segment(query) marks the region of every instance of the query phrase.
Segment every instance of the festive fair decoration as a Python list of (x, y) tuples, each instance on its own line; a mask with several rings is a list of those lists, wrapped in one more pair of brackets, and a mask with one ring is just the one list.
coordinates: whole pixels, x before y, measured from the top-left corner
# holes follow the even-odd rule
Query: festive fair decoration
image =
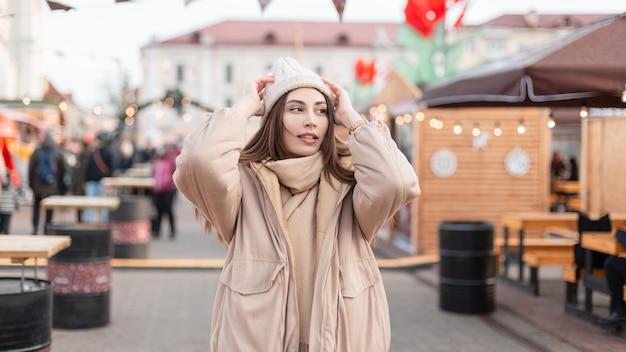
[(460, 60), (464, 46), (475, 38), (481, 31), (477, 31), (470, 38), (449, 43), (446, 37), (446, 30), (451, 27), (446, 25), (446, 16), (450, 19), (453, 24), (452, 28), (460, 26), (469, 1), (457, 0), (448, 1), (442, 0), (408, 0), (405, 10), (406, 22), (399, 27), (396, 37), (396, 43), (409, 49), (410, 53), (399, 57), (396, 61), (396, 67), (408, 80), (417, 84), (426, 84), (458, 73), (457, 64)]
[(58, 2), (50, 1), (46, 1), (51, 11), (59, 10), (68, 11), (74, 9), (73, 7), (62, 4)]
[(454, 174), (456, 170), (457, 166), (457, 160), (455, 154), (448, 150), (444, 148), (439, 150), (433, 154), (431, 158), (430, 163), (431, 170), (435, 176), (442, 178), (448, 177)]
[(376, 74), (376, 66), (375, 68), (376, 63), (374, 59), (368, 61), (364, 59), (358, 58), (355, 64), (355, 76), (359, 83), (363, 85), (368, 85), (372, 83)]
[(346, 0), (333, 0), (333, 2), (338, 13), (340, 21), (342, 20), (342, 17), (345, 7)]
[(512, 176), (521, 176), (525, 175), (528, 171), (530, 167), (530, 158), (528, 154), (520, 148), (516, 147), (510, 152), (509, 152), (505, 158), (505, 168), (508, 173)]
[(480, 131), (478, 135), (473, 138), (472, 143), (472, 147), (475, 149), (483, 149), (487, 147), (488, 140), (489, 140), (491, 135), (489, 132), (485, 131)]
[(405, 13), (406, 23), (408, 24), (425, 37), (430, 37), (436, 24), (445, 16), (446, 10), (446, 0), (408, 0), (405, 9)]
[(266, 7), (271, 1), (272, 0), (259, 0), (260, 8), (261, 6), (261, 12), (262, 10), (263, 12)]

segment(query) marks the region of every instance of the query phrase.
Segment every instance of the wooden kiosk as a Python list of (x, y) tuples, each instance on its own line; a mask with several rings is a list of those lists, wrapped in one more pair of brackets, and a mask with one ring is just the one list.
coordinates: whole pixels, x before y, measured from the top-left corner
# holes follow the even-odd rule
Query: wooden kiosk
[(413, 122), (413, 164), (419, 178), (422, 194), (411, 205), (411, 241), (414, 253), (427, 254), (437, 253), (439, 247), (438, 238), (438, 226), (442, 221), (492, 221), (497, 232), (501, 231), (497, 225), (502, 214), (519, 211), (548, 211), (550, 202), (549, 196), (550, 178), (549, 174), (551, 134), (547, 124), (549, 116), (544, 108), (483, 108), (427, 109), (417, 113), (422, 119)]

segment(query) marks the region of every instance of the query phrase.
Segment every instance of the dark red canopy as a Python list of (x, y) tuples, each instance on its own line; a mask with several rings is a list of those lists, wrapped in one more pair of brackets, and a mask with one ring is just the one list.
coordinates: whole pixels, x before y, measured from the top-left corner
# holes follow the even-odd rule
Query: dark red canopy
[(584, 103), (591, 107), (612, 107), (625, 108), (626, 104), (620, 102), (626, 80), (626, 13), (576, 29), (550, 46), (520, 59), (510, 59), (491, 63), (446, 80), (423, 87), (423, 95), (420, 102), (430, 107), (445, 106), (579, 106)]

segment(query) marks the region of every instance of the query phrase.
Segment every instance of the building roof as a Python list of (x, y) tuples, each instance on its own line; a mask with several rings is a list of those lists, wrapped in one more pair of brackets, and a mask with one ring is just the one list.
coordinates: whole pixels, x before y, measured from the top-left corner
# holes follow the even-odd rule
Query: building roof
[(535, 12), (530, 12), (526, 14), (507, 14), (497, 17), (478, 26), (482, 26), (508, 28), (544, 28), (548, 29), (580, 27), (586, 25), (600, 21), (600, 20), (615, 16), (615, 14), (539, 14)]
[(306, 22), (284, 21), (225, 21), (153, 44), (155, 45), (190, 44), (209, 43), (216, 45), (292, 45), (298, 41), (305, 46), (370, 46), (374, 44), (372, 38), (384, 44), (394, 43), (397, 28), (402, 24), (398, 23), (356, 23), (334, 22)]

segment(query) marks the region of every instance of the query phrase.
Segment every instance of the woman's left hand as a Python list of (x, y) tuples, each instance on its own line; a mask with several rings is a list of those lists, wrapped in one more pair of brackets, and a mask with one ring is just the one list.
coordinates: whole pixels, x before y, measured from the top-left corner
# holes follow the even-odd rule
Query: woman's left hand
[(353, 107), (348, 92), (337, 84), (327, 79), (322, 77), (323, 82), (329, 87), (335, 98), (335, 123), (343, 126), (347, 129), (354, 125), (364, 121)]

